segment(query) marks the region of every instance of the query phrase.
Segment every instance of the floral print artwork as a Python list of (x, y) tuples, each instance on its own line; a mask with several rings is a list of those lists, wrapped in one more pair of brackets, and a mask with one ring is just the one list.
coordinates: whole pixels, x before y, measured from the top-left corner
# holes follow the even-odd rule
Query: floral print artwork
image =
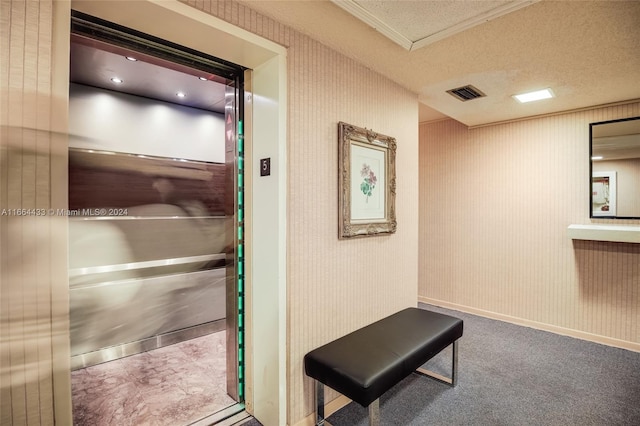
[(364, 162), (361, 170), (360, 174), (364, 181), (360, 185), (360, 189), (366, 197), (365, 201), (368, 202), (368, 198), (372, 195), (372, 191), (374, 190), (377, 183), (377, 178), (369, 165)]

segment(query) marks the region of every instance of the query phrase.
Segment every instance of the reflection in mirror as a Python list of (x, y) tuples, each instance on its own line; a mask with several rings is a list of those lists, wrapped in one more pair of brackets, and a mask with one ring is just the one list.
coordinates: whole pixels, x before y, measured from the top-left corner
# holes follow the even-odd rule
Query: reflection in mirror
[(590, 166), (591, 171), (590, 196), (591, 206), (590, 217), (597, 218), (640, 219), (640, 117), (595, 123), (590, 123), (590, 153), (591, 157)]

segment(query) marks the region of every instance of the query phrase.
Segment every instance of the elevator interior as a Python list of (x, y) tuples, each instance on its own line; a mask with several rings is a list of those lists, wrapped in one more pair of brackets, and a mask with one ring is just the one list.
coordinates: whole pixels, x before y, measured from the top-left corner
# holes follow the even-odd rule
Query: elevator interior
[[(83, 367), (225, 329), (225, 218), (222, 212), (212, 212), (207, 203), (207, 181), (170, 177), (175, 167), (165, 165), (166, 159), (136, 157), (129, 154), (71, 148), (69, 155), (70, 180), (69, 257), (72, 367)], [(208, 177), (219, 175), (215, 169), (224, 166), (187, 161), (181, 163), (180, 174), (196, 173)], [(137, 193), (136, 187), (149, 188), (146, 198)], [(137, 170), (153, 169), (153, 177)]]
[(159, 47), (160, 55), (151, 54), (157, 41), (141, 43), (141, 49), (133, 49), (125, 43), (112, 42), (113, 34), (95, 38), (95, 28), (84, 31), (85, 17), (75, 14), (71, 45), (69, 168), (69, 273), (72, 370), (81, 368), (223, 330), (227, 331), (227, 365), (236, 367), (228, 376), (228, 393), (240, 403), (242, 398), (237, 369), (239, 362), (238, 336), (241, 307), (237, 286), (240, 274), (237, 249), (240, 244), (238, 209), (242, 173), (236, 141), (241, 110), (237, 102), (241, 88), (238, 70), (193, 57), (193, 52), (176, 54), (175, 47)]

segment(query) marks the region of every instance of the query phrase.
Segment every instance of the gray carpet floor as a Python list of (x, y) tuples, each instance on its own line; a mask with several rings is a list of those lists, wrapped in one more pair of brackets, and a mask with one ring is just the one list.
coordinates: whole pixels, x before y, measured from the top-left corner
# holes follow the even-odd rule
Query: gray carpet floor
[[(464, 313), (422, 304), (418, 307), (455, 316), (464, 320), (464, 334), (459, 343), (458, 384), (455, 388), (419, 375), (412, 374), (382, 396), (380, 400), (381, 425), (559, 425), (640, 425), (640, 353), (611, 347)], [(367, 409), (355, 403), (350, 403), (327, 419), (334, 426), (368, 426)], [(424, 366), (439, 374), (450, 376), (451, 349), (447, 348)]]

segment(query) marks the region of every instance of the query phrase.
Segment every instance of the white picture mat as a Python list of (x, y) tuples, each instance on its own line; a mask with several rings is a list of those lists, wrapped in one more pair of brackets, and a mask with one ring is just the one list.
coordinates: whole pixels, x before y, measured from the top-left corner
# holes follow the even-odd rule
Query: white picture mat
[[(384, 150), (369, 146), (364, 146), (357, 143), (352, 143), (350, 155), (351, 163), (351, 220), (384, 220), (386, 207), (386, 189), (387, 185), (386, 178), (386, 159)], [(363, 168), (367, 166), (376, 178), (376, 183), (369, 197), (362, 191), (361, 186), (365, 179), (362, 174)]]

